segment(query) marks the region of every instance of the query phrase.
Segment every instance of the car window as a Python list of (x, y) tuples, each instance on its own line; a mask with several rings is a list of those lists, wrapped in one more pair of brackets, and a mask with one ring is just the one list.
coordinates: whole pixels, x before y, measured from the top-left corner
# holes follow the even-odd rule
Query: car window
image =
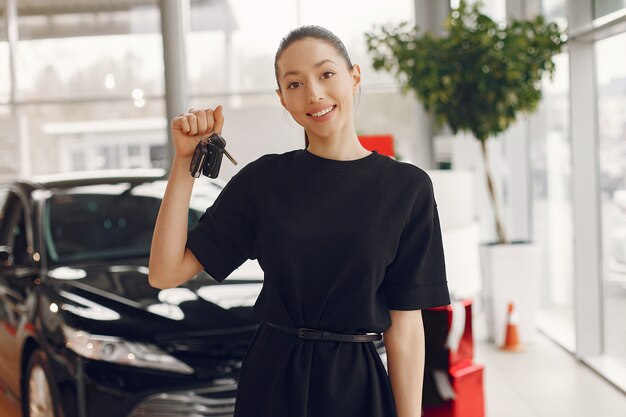
[[(8, 195), (8, 191), (6, 189), (0, 188), (0, 232), (3, 230), (7, 215), (7, 203), (6, 205)], [(0, 244), (2, 243), (1, 241)]]
[(0, 241), (0, 245), (4, 245), (9, 246), (12, 250), (15, 265), (27, 265), (31, 263), (31, 258), (28, 252), (28, 243), (25, 220), (24, 207), (21, 201), (15, 193), (10, 192), (5, 194), (5, 200), (2, 206), (2, 215), (0, 216), (2, 223), (0, 228), (1, 234)]
[(16, 216), (16, 221), (12, 229), (12, 246), (14, 257), (14, 261), (15, 265), (27, 265), (31, 263), (31, 257), (28, 251), (28, 245), (25, 218), (23, 207), (21, 203), (19, 203)]
[[(44, 213), (44, 236), (49, 262), (55, 264), (130, 257), (148, 257), (155, 224), (164, 190), (166, 184), (129, 187), (127, 186), (99, 186), (81, 187), (53, 195), (46, 201)], [(188, 226), (195, 225), (206, 207), (201, 211), (192, 207), (189, 211)]]
[(0, 188), (0, 246), (5, 246), (8, 239), (4, 236), (8, 233), (3, 232), (7, 227), (7, 223), (8, 217), (6, 201), (7, 200), (8, 192), (5, 188)]
[[(0, 214), (3, 211), (8, 194), (8, 190), (4, 189), (5, 188), (0, 188)], [(0, 222), (2, 218), (2, 215), (0, 215)]]

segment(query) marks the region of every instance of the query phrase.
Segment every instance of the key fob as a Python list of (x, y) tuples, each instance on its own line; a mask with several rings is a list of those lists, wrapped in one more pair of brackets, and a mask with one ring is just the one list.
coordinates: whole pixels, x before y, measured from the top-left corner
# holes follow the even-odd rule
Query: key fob
[(197, 145), (194, 151), (189, 170), (191, 175), (196, 178), (198, 178), (202, 172), (205, 161), (208, 154), (208, 150), (205, 145), (201, 140)]
[(226, 145), (226, 143), (225, 139), (221, 136), (215, 133), (214, 133), (209, 136), (208, 141), (219, 147), (219, 148), (224, 149)]
[(212, 142), (208, 142), (204, 145), (207, 150), (207, 155), (204, 160), (204, 164), (202, 169), (202, 173), (206, 176), (210, 178), (217, 178), (221, 165), (223, 154), (223, 148), (219, 146)]
[(226, 147), (226, 143), (225, 139), (221, 136), (216, 134), (212, 134), (209, 138), (213, 143), (222, 148), (222, 151), (231, 162), (235, 165), (237, 165), (237, 161), (233, 158), (225, 148)]

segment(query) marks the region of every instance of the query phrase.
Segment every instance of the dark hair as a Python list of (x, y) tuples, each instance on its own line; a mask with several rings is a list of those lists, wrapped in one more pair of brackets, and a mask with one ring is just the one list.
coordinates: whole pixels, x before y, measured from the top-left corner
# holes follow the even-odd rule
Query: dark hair
[[(277, 62), (284, 50), (288, 48), (292, 44), (297, 41), (307, 38), (312, 38), (324, 41), (336, 49), (336, 50), (345, 60), (349, 71), (351, 71), (353, 66), (343, 42), (333, 33), (329, 30), (323, 27), (315, 25), (304, 25), (292, 30), (281, 40), (277, 51), (275, 57), (274, 63), (275, 75), (278, 87), (280, 90)], [(305, 150), (309, 145), (309, 140), (305, 129), (304, 135), (305, 137)]]

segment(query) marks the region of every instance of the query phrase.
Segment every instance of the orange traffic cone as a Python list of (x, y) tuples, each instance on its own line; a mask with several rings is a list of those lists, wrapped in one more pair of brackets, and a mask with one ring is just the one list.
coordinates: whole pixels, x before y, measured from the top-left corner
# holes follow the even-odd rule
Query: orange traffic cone
[(506, 331), (505, 339), (504, 344), (499, 348), (507, 351), (521, 351), (525, 349), (521, 344), (519, 339), (518, 330), (519, 318), (513, 302), (509, 302), (508, 307), (508, 313)]

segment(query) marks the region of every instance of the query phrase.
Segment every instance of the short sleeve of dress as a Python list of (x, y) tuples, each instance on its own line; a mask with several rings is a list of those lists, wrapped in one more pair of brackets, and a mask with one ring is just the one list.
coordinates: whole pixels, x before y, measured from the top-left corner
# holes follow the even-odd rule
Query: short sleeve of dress
[(195, 226), (188, 230), (186, 245), (202, 265), (205, 271), (213, 278), (220, 283), (233, 271), (248, 259), (253, 259), (253, 250), (257, 227), (257, 220), (251, 181), (252, 176), (248, 165), (235, 174), (226, 184), (212, 205), (204, 212)]
[(386, 270), (382, 285), (389, 309), (400, 310), (412, 310), (436, 307), (450, 304), (450, 300), (445, 267), (445, 262), (439, 218), (431, 178), (426, 174), (426, 180), (418, 192), (411, 211), (403, 229), (395, 258)]

